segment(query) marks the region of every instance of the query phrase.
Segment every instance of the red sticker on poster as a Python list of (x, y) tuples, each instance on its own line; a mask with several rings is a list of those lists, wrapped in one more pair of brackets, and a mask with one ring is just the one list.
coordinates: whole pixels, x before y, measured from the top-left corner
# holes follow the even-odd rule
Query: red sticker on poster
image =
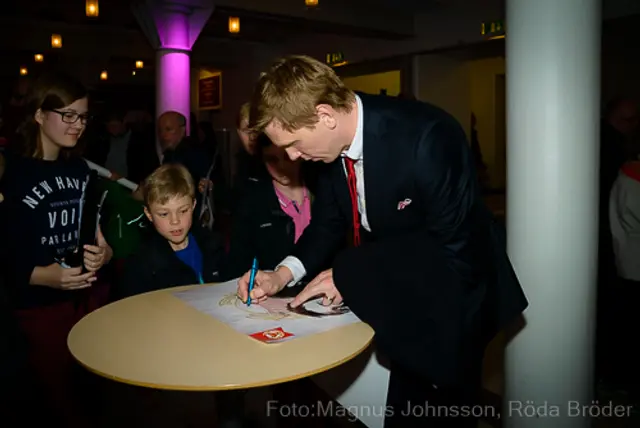
[(249, 335), (253, 338), (266, 343), (278, 342), (290, 337), (294, 337), (294, 334), (285, 331), (281, 328), (277, 328), (273, 329), (267, 330)]

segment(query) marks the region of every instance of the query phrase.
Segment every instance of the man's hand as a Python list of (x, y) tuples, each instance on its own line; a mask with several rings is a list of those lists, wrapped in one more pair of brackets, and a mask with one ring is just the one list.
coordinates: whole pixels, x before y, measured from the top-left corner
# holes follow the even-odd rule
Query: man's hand
[(329, 269), (322, 272), (311, 281), (307, 285), (294, 299), (290, 304), (294, 308), (302, 304), (311, 299), (321, 296), (323, 297), (322, 304), (326, 306), (339, 305), (342, 303), (343, 299), (341, 295), (335, 286), (332, 275), (332, 269)]
[[(251, 292), (251, 296), (252, 302), (259, 303), (276, 294), (284, 288), (288, 282), (292, 280), (293, 276), (290, 270), (285, 267), (280, 267), (274, 272), (256, 271), (254, 286)], [(248, 292), (251, 271), (247, 271), (238, 281), (238, 286), (237, 295), (243, 302), (247, 301), (249, 293)]]

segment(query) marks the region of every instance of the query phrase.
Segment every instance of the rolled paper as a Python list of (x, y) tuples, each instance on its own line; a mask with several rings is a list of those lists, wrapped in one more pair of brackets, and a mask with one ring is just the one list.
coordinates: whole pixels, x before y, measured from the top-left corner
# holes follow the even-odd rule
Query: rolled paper
[[(111, 180), (112, 174), (113, 173), (109, 170), (86, 159), (85, 160), (91, 169), (96, 171), (100, 176)], [(122, 178), (115, 181), (126, 188), (130, 189), (131, 191), (135, 191), (138, 187), (138, 185), (131, 181), (124, 178)]]

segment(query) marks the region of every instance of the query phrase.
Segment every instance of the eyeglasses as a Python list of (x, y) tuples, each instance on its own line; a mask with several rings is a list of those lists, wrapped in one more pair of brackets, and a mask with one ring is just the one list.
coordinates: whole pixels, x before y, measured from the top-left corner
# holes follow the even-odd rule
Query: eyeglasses
[(91, 118), (91, 116), (87, 114), (79, 114), (75, 112), (66, 111), (50, 110), (60, 115), (62, 119), (62, 121), (69, 124), (73, 124), (80, 120), (82, 125), (85, 125)]

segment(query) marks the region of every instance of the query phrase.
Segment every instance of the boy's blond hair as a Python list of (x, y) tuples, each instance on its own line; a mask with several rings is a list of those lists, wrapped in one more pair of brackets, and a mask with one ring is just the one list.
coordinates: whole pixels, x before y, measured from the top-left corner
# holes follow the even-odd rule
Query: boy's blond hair
[(147, 209), (153, 204), (164, 204), (170, 199), (177, 197), (179, 198), (187, 196), (195, 199), (195, 188), (193, 180), (188, 170), (183, 166), (179, 164), (165, 164), (156, 169), (152, 174), (147, 177), (142, 186), (143, 199)]
[(269, 70), (261, 75), (256, 86), (251, 103), (250, 122), (250, 128), (253, 133), (260, 133), (274, 120), (287, 131), (293, 131), (306, 127), (313, 127), (318, 121), (316, 107), (321, 104), (327, 104), (337, 111), (350, 112), (355, 101), (355, 95), (353, 91), (346, 87), (331, 67), (310, 57), (297, 55), (282, 58), (273, 63)]
[(250, 113), (251, 105), (248, 101), (241, 106), (241, 107), (238, 112), (236, 119), (236, 126), (237, 130), (242, 128), (242, 124), (244, 121), (249, 122)]

